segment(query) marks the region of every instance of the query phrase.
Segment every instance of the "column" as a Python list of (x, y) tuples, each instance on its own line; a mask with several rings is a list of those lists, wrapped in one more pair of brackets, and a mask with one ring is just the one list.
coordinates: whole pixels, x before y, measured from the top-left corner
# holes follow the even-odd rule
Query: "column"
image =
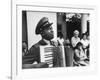
[(85, 33), (87, 30), (87, 26), (88, 14), (82, 14), (81, 25), (81, 33)]

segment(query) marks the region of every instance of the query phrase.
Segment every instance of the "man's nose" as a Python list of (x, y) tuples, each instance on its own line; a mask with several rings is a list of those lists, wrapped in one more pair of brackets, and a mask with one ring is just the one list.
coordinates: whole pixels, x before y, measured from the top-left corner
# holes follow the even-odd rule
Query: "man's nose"
[(50, 29), (50, 32), (54, 33), (52, 32), (54, 32), (52, 26)]

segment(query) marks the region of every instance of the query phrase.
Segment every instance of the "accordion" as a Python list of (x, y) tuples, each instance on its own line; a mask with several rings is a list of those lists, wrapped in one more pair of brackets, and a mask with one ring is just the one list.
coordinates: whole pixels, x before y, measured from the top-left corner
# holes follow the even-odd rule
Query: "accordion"
[[(61, 57), (57, 59), (56, 60), (56, 62), (61, 64), (61, 67), (64, 67), (65, 65), (65, 56), (64, 47), (63, 46), (59, 46), (59, 50), (57, 46), (55, 49), (55, 46), (49, 46), (51, 45), (47, 46), (49, 45), (45, 46), (40, 46), (40, 61), (43, 62), (47, 63), (49, 66), (49, 67), (53, 67), (54, 66), (54, 62), (53, 64), (54, 60), (53, 62), (54, 58), (57, 58), (57, 57), (54, 57), (54, 54), (57, 56)], [(59, 60), (58, 61), (58, 59), (59, 59)]]

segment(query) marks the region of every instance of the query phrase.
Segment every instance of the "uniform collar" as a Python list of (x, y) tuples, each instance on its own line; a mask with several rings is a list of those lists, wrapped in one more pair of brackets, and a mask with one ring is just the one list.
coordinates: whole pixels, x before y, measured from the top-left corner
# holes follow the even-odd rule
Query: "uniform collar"
[[(48, 43), (46, 43), (46, 41), (42, 39), (42, 40), (39, 41), (39, 44), (42, 45), (48, 45)], [(50, 45), (51, 45), (55, 46), (55, 42), (51, 41), (50, 40)]]
[(48, 45), (48, 43), (43, 39), (38, 42), (42, 45)]

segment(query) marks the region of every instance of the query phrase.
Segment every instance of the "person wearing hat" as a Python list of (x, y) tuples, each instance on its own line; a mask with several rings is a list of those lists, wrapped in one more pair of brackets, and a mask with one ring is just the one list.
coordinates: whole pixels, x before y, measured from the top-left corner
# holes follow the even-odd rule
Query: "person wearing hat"
[(35, 35), (41, 35), (42, 39), (37, 43), (30, 48), (28, 52), (28, 54), (23, 57), (23, 62), (22, 60), (23, 64), (22, 62), (23, 66), (21, 67), (26, 68), (42, 68), (49, 67), (49, 64), (45, 63), (46, 62), (41, 62), (40, 57), (40, 46), (45, 46), (49, 45), (50, 46), (54, 46), (53, 52), (55, 53), (51, 55), (53, 55), (52, 58), (53, 56), (52, 65), (51, 67), (57, 67), (61, 66), (61, 59), (60, 61), (61, 55), (58, 53), (60, 53), (59, 48), (58, 49), (56, 43), (52, 42), (54, 41), (50, 41), (54, 38), (54, 33), (52, 28), (52, 24), (54, 23), (50, 23), (48, 18), (47, 17), (43, 17), (38, 23), (36, 27), (35, 33), (37, 34)]
[(77, 30), (75, 30), (73, 34), (75, 35), (71, 38), (71, 44), (74, 49), (79, 41), (80, 43), (80, 38), (78, 37), (79, 35), (79, 31)]

